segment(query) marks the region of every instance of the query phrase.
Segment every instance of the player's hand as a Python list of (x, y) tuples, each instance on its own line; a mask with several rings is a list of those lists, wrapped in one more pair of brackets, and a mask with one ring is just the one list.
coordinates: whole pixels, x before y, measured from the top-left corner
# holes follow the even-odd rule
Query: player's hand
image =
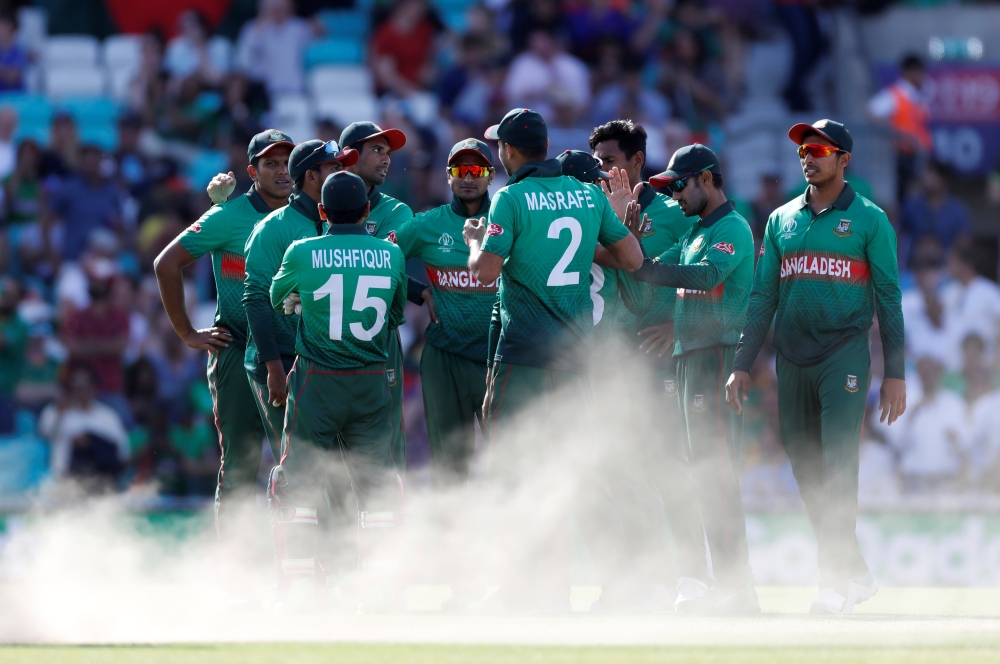
[(268, 399), (269, 403), (275, 407), (280, 407), (284, 405), (287, 399), (287, 380), (280, 360), (276, 360), (267, 362), (267, 377)]
[(206, 189), (207, 193), (214, 204), (220, 204), (226, 201), (235, 189), (236, 181), (234, 173), (231, 171), (227, 174), (218, 174), (212, 178)]
[(649, 335), (639, 346), (639, 350), (645, 350), (647, 354), (656, 352), (658, 357), (662, 357), (673, 348), (674, 340), (674, 326), (673, 321), (645, 328), (639, 331), (638, 335), (642, 336)]
[(228, 329), (221, 327), (206, 328), (208, 329), (193, 330), (186, 335), (183, 339), (184, 343), (192, 349), (205, 350), (212, 352), (216, 352), (221, 349), (228, 347), (233, 340), (231, 333)]
[(625, 221), (625, 214), (628, 203), (636, 200), (636, 196), (631, 188), (628, 177), (624, 170), (615, 167), (609, 171), (610, 179), (601, 181), (601, 186), (613, 210), (620, 220)]
[(880, 390), (880, 400), (879, 407), (881, 411), (880, 422), (885, 422), (888, 426), (895, 422), (906, 410), (906, 388), (904, 379), (892, 378), (885, 378), (882, 383)]
[(640, 214), (640, 205), (634, 201), (628, 204), (625, 215), (624, 224), (637, 240), (641, 243), (644, 230), (649, 222), (647, 214)]
[(427, 305), (429, 316), (432, 322), (439, 323), (439, 319), (437, 314), (435, 301), (430, 287), (423, 289), (421, 294), (422, 298)]
[(471, 242), (474, 241), (481, 245), (486, 232), (486, 217), (480, 218), (468, 218), (465, 223), (463, 230), (463, 237), (466, 244), (471, 246)]
[(287, 297), (285, 299), (282, 304), (284, 315), (301, 315), (302, 307), (300, 293), (294, 292)]
[(726, 385), (726, 402), (737, 414), (741, 414), (743, 409), (743, 401), (748, 400), (748, 395), (750, 383), (750, 377), (748, 372), (742, 371), (734, 371), (729, 378)]

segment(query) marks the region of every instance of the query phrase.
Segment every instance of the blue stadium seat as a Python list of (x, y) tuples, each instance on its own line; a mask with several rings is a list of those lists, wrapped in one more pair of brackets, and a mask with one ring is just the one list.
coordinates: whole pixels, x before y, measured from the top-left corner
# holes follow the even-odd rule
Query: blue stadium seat
[(17, 434), (22, 435), (32, 434), (36, 430), (37, 419), (35, 415), (31, 410), (19, 409), (16, 415), (16, 430)]
[(13, 495), (22, 494), (37, 486), (49, 472), (49, 445), (36, 437), (28, 435), (26, 436), (0, 437), (0, 495)]
[(54, 110), (52, 105), (45, 96), (21, 93), (1, 93), (0, 98), (0, 106), (8, 105), (14, 107), (18, 112), (21, 124), (39, 124), (48, 126)]
[(319, 12), (319, 19), (325, 30), (328, 37), (352, 37), (356, 39), (364, 39), (369, 30), (368, 14), (360, 11), (340, 11), (330, 10)]
[(112, 151), (116, 149), (118, 142), (118, 133), (117, 128), (113, 123), (101, 122), (89, 122), (79, 124), (78, 130), (81, 143), (88, 143), (96, 145), (107, 151)]
[(341, 37), (324, 39), (313, 43), (307, 47), (304, 57), (304, 62), (306, 69), (323, 64), (358, 64), (363, 62), (365, 50), (362, 39)]
[(471, 5), (476, 4), (477, 0), (433, 0), (434, 6), (442, 13), (463, 12), (467, 10)]
[(95, 123), (111, 124), (116, 120), (120, 112), (120, 107), (116, 101), (108, 97), (67, 97), (59, 101), (56, 108), (61, 111), (65, 111), (71, 114), (80, 125)]
[(191, 183), (192, 188), (196, 191), (202, 191), (208, 184), (212, 177), (221, 172), (227, 172), (229, 165), (229, 160), (226, 154), (222, 151), (201, 150), (187, 166), (186, 174)]
[(20, 121), (15, 132), (15, 140), (19, 142), (27, 139), (31, 139), (37, 142), (40, 146), (45, 147), (48, 143), (50, 132), (50, 126), (48, 122), (38, 122), (30, 121), (28, 122)]

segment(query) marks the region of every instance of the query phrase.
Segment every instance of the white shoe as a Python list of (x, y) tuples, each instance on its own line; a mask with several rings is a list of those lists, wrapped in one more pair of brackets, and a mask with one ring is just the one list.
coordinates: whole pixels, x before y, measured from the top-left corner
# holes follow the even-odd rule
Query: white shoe
[(810, 614), (817, 615), (846, 615), (851, 612), (852, 606), (848, 604), (848, 598), (831, 588), (821, 588), (819, 595), (812, 600), (810, 608)]
[(871, 598), (879, 590), (879, 585), (873, 573), (870, 570), (864, 577), (856, 577), (848, 581), (847, 592), (847, 601), (848, 613), (852, 610), (854, 606)]
[(677, 594), (674, 603), (675, 610), (682, 611), (685, 604), (699, 600), (707, 593), (709, 589), (708, 585), (698, 579), (690, 577), (679, 577), (677, 585)]

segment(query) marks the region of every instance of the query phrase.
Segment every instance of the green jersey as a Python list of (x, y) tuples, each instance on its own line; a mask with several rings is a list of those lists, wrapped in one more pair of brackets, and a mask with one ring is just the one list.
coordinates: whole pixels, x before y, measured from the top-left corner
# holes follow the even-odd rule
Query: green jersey
[[(406, 258), (420, 258), (425, 264), (439, 319), (439, 323), (431, 322), (425, 332), (426, 342), (438, 349), (455, 354), (481, 364), (486, 362), (491, 309), (496, 300), (497, 284), (481, 284), (468, 268), (469, 250), (462, 236), (465, 221), (469, 216), (463, 203), (455, 198), (451, 203), (417, 215), (388, 234), (400, 248)], [(481, 207), (473, 217), (486, 216), (489, 210), (489, 199), (484, 197)]]
[(232, 334), (235, 341), (242, 345), (246, 344), (248, 335), (247, 315), (242, 303), (245, 272), (245, 250), (248, 238), (257, 224), (272, 212), (253, 186), (246, 194), (212, 207), (198, 220), (179, 235), (178, 242), (195, 260), (210, 252), (216, 286), (217, 302), (215, 325), (227, 328)]
[(591, 267), (591, 285), (590, 289), (593, 306), (595, 357), (595, 365), (599, 367), (615, 366), (619, 358), (622, 320), (630, 317), (633, 319), (649, 310), (653, 301), (653, 290), (645, 283), (637, 282), (629, 272), (616, 270), (594, 264)]
[(783, 357), (798, 366), (811, 366), (823, 361), (854, 337), (869, 330), (877, 310), (887, 378), (904, 378), (904, 331), (898, 275), (896, 235), (884, 212), (846, 184), (842, 193), (830, 207), (814, 215), (808, 204), (808, 192), (774, 211), (767, 222), (761, 247), (747, 322), (734, 363), (734, 370), (749, 371), (776, 314), (774, 346)]
[(11, 315), (0, 318), (0, 396), (10, 397), (16, 393), (17, 386), (25, 372), (26, 362), (25, 352), (29, 339), (29, 328), (16, 312)]
[(327, 235), (295, 241), (285, 252), (280, 269), (274, 277), (270, 290), (270, 301), (278, 315), (282, 315), (282, 303), (293, 291), (300, 294), (302, 307), (301, 322), (297, 329), (295, 352), (302, 357), (333, 369), (350, 369), (386, 362), (390, 328), (398, 327), (406, 300), (405, 260), (400, 249), (385, 241), (370, 237), (362, 226), (351, 224), (338, 224), (330, 227)]
[(391, 239), (390, 234), (397, 230), (404, 222), (414, 217), (412, 210), (408, 205), (390, 196), (380, 193), (374, 187), (369, 196), (370, 210), (369, 217), (365, 220), (364, 227), (369, 234), (380, 239)]
[(270, 303), (270, 294), (272, 279), (279, 269), (286, 249), (297, 240), (316, 237), (322, 234), (322, 224), (315, 201), (301, 191), (294, 191), (287, 206), (271, 213), (256, 226), (246, 243), (246, 275), (243, 296), (250, 332), (245, 358), (245, 367), (261, 381), (267, 380), (265, 362), (281, 359), (287, 372), (294, 360), (298, 316), (285, 316), (273, 310)]
[(736, 345), (744, 325), (754, 269), (754, 244), (751, 230), (746, 220), (736, 212), (731, 202), (727, 201), (708, 216), (693, 223), (681, 241), (654, 261), (648, 261), (636, 273), (636, 278), (676, 288), (676, 302), (674, 315), (675, 357), (691, 351), (716, 346)]
[(628, 231), (615, 215), (601, 190), (595, 186), (561, 174), (561, 163), (554, 159), (525, 165), (512, 175), (506, 186), (498, 192), (491, 206), (483, 250), (504, 258), (499, 287), (501, 331), (495, 360), (502, 362), (568, 371), (580, 371), (585, 367), (592, 349), (593, 325), (590, 272), (596, 244), (611, 245), (627, 237)]

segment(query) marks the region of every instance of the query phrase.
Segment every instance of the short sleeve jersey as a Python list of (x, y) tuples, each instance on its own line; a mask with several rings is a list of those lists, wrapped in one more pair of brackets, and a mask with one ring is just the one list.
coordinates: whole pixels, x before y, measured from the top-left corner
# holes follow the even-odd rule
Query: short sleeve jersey
[[(468, 268), (469, 250), (463, 239), (462, 232), (467, 217), (464, 205), (459, 202), (454, 202), (414, 216), (390, 234), (390, 239), (394, 239), (406, 258), (419, 258), (424, 262), (439, 318), (439, 323), (431, 322), (425, 332), (426, 342), (436, 348), (482, 364), (486, 362), (491, 311), (496, 300), (497, 284), (481, 284)], [(485, 201), (480, 211), (475, 216), (487, 216), (489, 203)]]
[(295, 345), (297, 354), (318, 364), (336, 369), (352, 369), (386, 362), (389, 330), (399, 325), (406, 299), (405, 261), (399, 248), (386, 241), (371, 237), (359, 225), (333, 225), (325, 236), (296, 241), (285, 251), (281, 267), (275, 276), (270, 291), (271, 304), (282, 316), (282, 302), (293, 292), (300, 293), (302, 306), (301, 323), (298, 327)]
[(588, 363), (593, 341), (593, 303), (590, 292), (590, 273), (596, 244), (611, 245), (623, 239), (629, 232), (617, 218), (602, 192), (597, 187), (563, 175), (558, 160), (523, 165), (497, 194), (491, 206), (483, 250), (504, 258), (499, 287), (501, 310), (501, 333), (496, 356), (497, 361), (568, 371), (582, 371)]
[[(413, 218), (413, 211), (408, 205), (395, 198), (382, 193), (373, 188), (369, 196), (370, 209), (369, 216), (365, 221), (364, 227), (368, 234), (380, 239), (386, 239), (395, 242), (395, 231), (405, 222)], [(399, 324), (405, 323), (405, 318), (401, 318)]]
[(195, 222), (179, 235), (178, 242), (195, 260), (210, 252), (217, 293), (215, 325), (229, 329), (238, 345), (246, 345), (248, 335), (247, 317), (242, 302), (245, 273), (245, 251), (247, 240), (258, 223), (272, 212), (253, 187), (248, 193), (212, 207)]

